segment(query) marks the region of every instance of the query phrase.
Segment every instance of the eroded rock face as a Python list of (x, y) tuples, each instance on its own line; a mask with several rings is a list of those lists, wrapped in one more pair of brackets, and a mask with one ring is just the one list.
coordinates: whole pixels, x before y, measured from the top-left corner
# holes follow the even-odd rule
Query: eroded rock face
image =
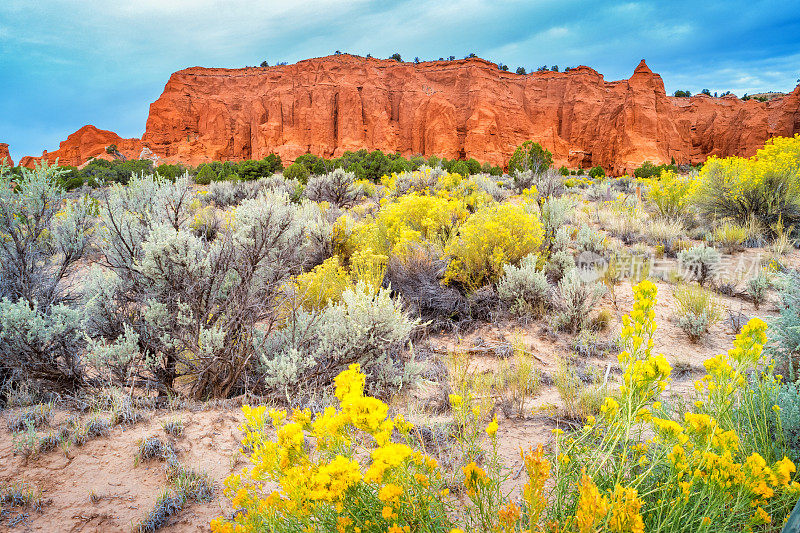
[(59, 164), (65, 166), (80, 166), (90, 159), (95, 158), (110, 160), (114, 159), (114, 155), (106, 153), (106, 148), (111, 145), (115, 145), (120, 153), (128, 159), (137, 158), (142, 149), (141, 139), (124, 139), (115, 133), (107, 130), (101, 130), (92, 125), (87, 125), (68, 136), (66, 140), (61, 142), (58, 150), (51, 152), (44, 151), (41, 157), (33, 157), (29, 156), (23, 157), (20, 161), (20, 166), (33, 167), (35, 161), (46, 160), (50, 163), (54, 163), (58, 159)]
[[(770, 137), (800, 133), (800, 89), (768, 102), (742, 101), (734, 97), (714, 98), (702, 95), (689, 98), (667, 97), (662, 79), (641, 62), (629, 80), (607, 82), (593, 68), (579, 67), (565, 73), (539, 72), (523, 75), (498, 70), (495, 64), (476, 58), (457, 61), (406, 63), (343, 54), (267, 68), (227, 69), (189, 68), (173, 74), (159, 99), (151, 105), (144, 136), (136, 151), (146, 146), (165, 161), (195, 164), (212, 160), (262, 158), (274, 151), (287, 163), (308, 152), (331, 158), (361, 148), (455, 158), (472, 157), (482, 162), (505, 165), (517, 145), (532, 138), (553, 152), (556, 165), (583, 167), (600, 165), (613, 173), (630, 172), (646, 160), (657, 162), (699, 163), (710, 156), (751, 155)], [(73, 162), (94, 155), (89, 149), (73, 150), (70, 138), (58, 150), (70, 153)]]
[(11, 158), (9, 150), (9, 145), (6, 143), (0, 143), (0, 163), (2, 163), (4, 159), (7, 166), (14, 166), (13, 160)]

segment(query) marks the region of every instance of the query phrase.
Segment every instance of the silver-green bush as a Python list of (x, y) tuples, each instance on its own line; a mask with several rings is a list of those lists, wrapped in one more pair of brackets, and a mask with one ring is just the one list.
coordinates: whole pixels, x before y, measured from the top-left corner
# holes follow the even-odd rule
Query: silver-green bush
[(270, 387), (287, 395), (298, 390), (301, 385), (309, 390), (330, 384), (335, 376), (352, 363), (360, 363), (362, 370), (377, 379), (371, 386), (378, 388), (372, 392), (384, 395), (388, 389), (395, 389), (403, 384), (405, 368), (399, 352), (409, 341), (412, 330), (419, 324), (419, 320), (412, 319), (403, 311), (400, 301), (391, 297), (388, 289), (380, 289), (374, 296), (365, 284), (359, 283), (356, 287), (344, 291), (341, 303), (332, 303), (319, 312), (309, 312), (301, 309), (294, 313), (283, 328), (268, 330), (259, 327), (254, 344), (263, 372), (265, 383)]
[(514, 313), (519, 314), (530, 312), (540, 314), (552, 305), (551, 289), (546, 276), (543, 272), (537, 269), (538, 255), (532, 254), (523, 258), (519, 267), (509, 264), (504, 266), (504, 273), (497, 285), (497, 291), (500, 298)]

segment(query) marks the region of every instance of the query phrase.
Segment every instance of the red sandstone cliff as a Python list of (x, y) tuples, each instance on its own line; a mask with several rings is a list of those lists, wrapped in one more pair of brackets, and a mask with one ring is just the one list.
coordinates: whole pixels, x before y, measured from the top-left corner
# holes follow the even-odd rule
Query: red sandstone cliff
[[(194, 164), (211, 160), (261, 158), (276, 151), (287, 163), (306, 152), (329, 157), (362, 148), (455, 158), (468, 157), (504, 165), (516, 146), (529, 139), (537, 140), (553, 152), (556, 164), (574, 167), (599, 165), (616, 173), (632, 170), (646, 160), (660, 162), (699, 163), (711, 155), (751, 155), (770, 137), (800, 133), (800, 86), (787, 96), (764, 103), (732, 97), (713, 98), (702, 95), (686, 99), (666, 96), (662, 79), (641, 62), (629, 80), (607, 82), (593, 69), (582, 66), (565, 73), (541, 72), (523, 75), (500, 71), (494, 64), (477, 58), (455, 61), (407, 63), (342, 55), (300, 61), (293, 65), (264, 68), (228, 69), (188, 68), (172, 75), (159, 99), (152, 104), (141, 144), (128, 140), (140, 150), (143, 144), (164, 159)], [(72, 136), (58, 150), (70, 155), (70, 164), (85, 161), (94, 149), (73, 150)]]
[(13, 160), (11, 158), (9, 150), (9, 145), (6, 143), (0, 143), (0, 163), (1, 165), (4, 161), (7, 166), (14, 166)]
[(143, 147), (140, 139), (124, 139), (115, 133), (107, 130), (101, 130), (92, 125), (87, 125), (67, 137), (65, 141), (61, 142), (58, 150), (51, 152), (44, 151), (41, 157), (33, 157), (29, 156), (23, 157), (20, 161), (20, 166), (33, 167), (35, 161), (46, 160), (52, 164), (58, 159), (59, 164), (65, 166), (80, 166), (91, 158), (97, 158), (111, 160), (114, 156), (106, 152), (106, 148), (112, 144), (117, 146), (118, 151), (128, 159), (137, 159)]

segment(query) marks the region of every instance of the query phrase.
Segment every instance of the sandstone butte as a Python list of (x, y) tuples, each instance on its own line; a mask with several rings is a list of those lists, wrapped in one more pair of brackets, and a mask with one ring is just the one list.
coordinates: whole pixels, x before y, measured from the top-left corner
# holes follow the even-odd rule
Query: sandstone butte
[(407, 63), (341, 54), (276, 67), (232, 69), (192, 67), (172, 74), (161, 96), (151, 105), (143, 139), (122, 139), (114, 133), (87, 126), (69, 136), (58, 149), (39, 158), (25, 157), (20, 163), (30, 167), (36, 159), (60, 160), (61, 164), (81, 165), (91, 157), (108, 157), (104, 147), (114, 143), (126, 157), (137, 157), (145, 146), (164, 162), (181, 162), (193, 165), (212, 160), (260, 159), (275, 151), (286, 164), (305, 152), (328, 157), (363, 148), (414, 155), (469, 158), (504, 166), (517, 145), (532, 138), (553, 152), (555, 163), (573, 168), (600, 165), (615, 174), (630, 172), (646, 160), (657, 162), (699, 163), (711, 156), (751, 156), (771, 136), (789, 136), (800, 132), (800, 85), (790, 94), (765, 102), (743, 101), (733, 96), (717, 98), (704, 95), (682, 98), (667, 96), (661, 76), (652, 72), (642, 59), (630, 79), (608, 82), (596, 71), (583, 65), (566, 72), (536, 72), (524, 75), (500, 71), (495, 64), (476, 58), (462, 60)]
[(0, 143), (0, 166), (4, 163), (9, 166), (14, 166), (13, 160), (11, 158), (9, 150), (9, 145), (6, 143)]

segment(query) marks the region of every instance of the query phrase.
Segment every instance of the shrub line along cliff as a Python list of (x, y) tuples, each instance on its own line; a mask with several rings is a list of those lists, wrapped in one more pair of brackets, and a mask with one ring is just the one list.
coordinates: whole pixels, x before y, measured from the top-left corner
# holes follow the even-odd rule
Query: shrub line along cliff
[(115, 143), (123, 156), (137, 158), (145, 148), (166, 162), (181, 162), (193, 165), (213, 160), (261, 159), (273, 151), (289, 163), (304, 152), (333, 158), (348, 150), (367, 149), (452, 158), (471, 158), (503, 166), (518, 145), (532, 138), (553, 152), (555, 164), (576, 167), (602, 166), (613, 173), (629, 172), (646, 160), (654, 162), (700, 163), (710, 156), (750, 156), (772, 136), (789, 136), (800, 131), (800, 86), (786, 96), (765, 102), (743, 101), (734, 96), (677, 98), (666, 95), (662, 79), (642, 61), (629, 79), (609, 82), (593, 69), (582, 66), (566, 72), (538, 72), (522, 75), (499, 70), (495, 64), (475, 57), (463, 60), (408, 63), (340, 54), (277, 67), (233, 69), (191, 67), (172, 74), (161, 96), (151, 105), (143, 139), (123, 139), (111, 132), (87, 126), (70, 135), (57, 150), (38, 157), (24, 157), (19, 163), (30, 167), (38, 158), (78, 166), (97, 156), (109, 158), (104, 147)]

